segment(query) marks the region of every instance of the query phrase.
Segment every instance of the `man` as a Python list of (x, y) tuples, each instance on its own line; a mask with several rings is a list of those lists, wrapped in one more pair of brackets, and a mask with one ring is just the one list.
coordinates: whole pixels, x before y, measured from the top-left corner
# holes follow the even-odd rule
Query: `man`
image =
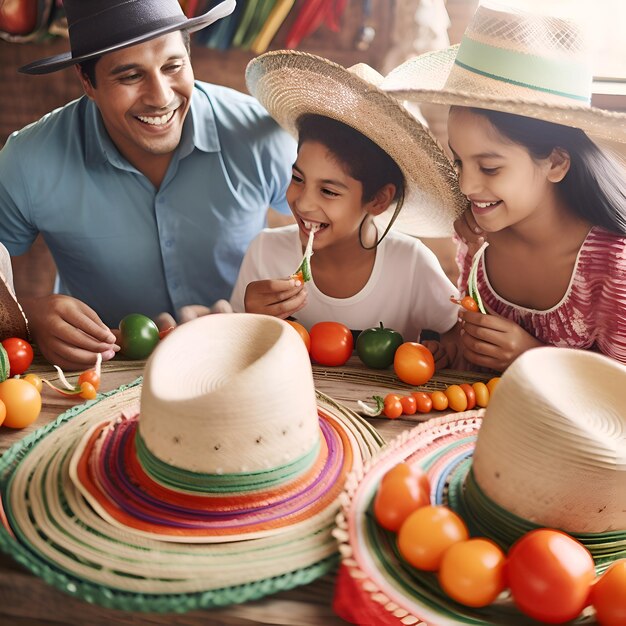
[(268, 206), (288, 214), (284, 194), (290, 179), (296, 143), (274, 123), (255, 99), (223, 87), (195, 82), (189, 56), (189, 34), (233, 12), (235, 0), (226, 0), (202, 16), (186, 19), (176, 0), (64, 0), (70, 35), (71, 52), (31, 63), (19, 70), (31, 74), (46, 73), (74, 65), (86, 95), (12, 135), (0, 155), (0, 239), (14, 256), (25, 254), (41, 232), (59, 269), (59, 294), (19, 299), (30, 324), (30, 334), (48, 360), (63, 367), (79, 369), (94, 362), (97, 351), (107, 360), (118, 350), (112, 330), (127, 313), (142, 313), (154, 317), (163, 311), (173, 315), (187, 303), (210, 304), (229, 297), (245, 250), (253, 237), (265, 226)]

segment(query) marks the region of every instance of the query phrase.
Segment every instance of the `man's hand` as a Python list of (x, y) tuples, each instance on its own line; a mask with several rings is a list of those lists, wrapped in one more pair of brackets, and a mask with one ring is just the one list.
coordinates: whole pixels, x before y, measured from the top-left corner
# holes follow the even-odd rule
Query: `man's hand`
[(306, 305), (307, 293), (303, 283), (299, 280), (291, 278), (285, 279), (276, 279), (257, 281), (248, 284), (244, 297), (245, 311), (249, 313), (257, 313), (269, 315), (285, 319), (300, 310)]
[(500, 372), (504, 371), (519, 355), (532, 348), (544, 345), (515, 322), (495, 313), (487, 307), (489, 315), (463, 310), (460, 315), (462, 321), (461, 340), (464, 357), (468, 362)]
[(217, 301), (210, 307), (202, 305), (187, 305), (180, 308), (177, 314), (179, 322), (177, 322), (171, 314), (166, 312), (160, 313), (154, 320), (161, 332), (169, 329), (174, 328), (178, 325), (206, 315), (221, 313), (233, 313), (230, 303), (226, 300), (221, 299)]
[(38, 298), (26, 298), (20, 301), (28, 320), (32, 338), (45, 358), (51, 363), (68, 370), (81, 370), (94, 364), (97, 352), (101, 354), (103, 361), (112, 359), (120, 348), (116, 344), (116, 338), (112, 332), (89, 306), (74, 298), (63, 295), (49, 295)]

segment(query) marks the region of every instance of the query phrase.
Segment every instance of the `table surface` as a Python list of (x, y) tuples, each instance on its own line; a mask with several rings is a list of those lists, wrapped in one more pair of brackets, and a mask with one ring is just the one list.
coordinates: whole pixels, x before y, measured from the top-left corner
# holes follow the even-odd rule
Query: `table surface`
[[(308, 585), (274, 595), (262, 600), (220, 609), (194, 611), (182, 615), (124, 612), (92, 605), (64, 594), (40, 580), (17, 564), (7, 555), (0, 553), (0, 624), (22, 625), (77, 626), (108, 624), (148, 625), (165, 624), (171, 625), (250, 626), (257, 624), (295, 626), (338, 626), (347, 624), (333, 613), (331, 608), (334, 574), (330, 574)], [(396, 378), (391, 370), (371, 370), (364, 367), (354, 356), (345, 366), (338, 368), (312, 367), (316, 388), (354, 410), (358, 409), (357, 401), (395, 391), (406, 394), (411, 389)], [(61, 396), (44, 386), (42, 412), (34, 424), (23, 430), (0, 429), (0, 452), (76, 404), (73, 400)], [(109, 391), (134, 380), (142, 374), (144, 362), (116, 361), (104, 365), (100, 391)], [(370, 422), (387, 441), (431, 416), (405, 416), (396, 420), (369, 418)], [(437, 374), (425, 389), (443, 388), (454, 383), (487, 380), (485, 376), (443, 370)], [(57, 378), (56, 373), (49, 365), (42, 362), (34, 365), (29, 369), (52, 381)]]

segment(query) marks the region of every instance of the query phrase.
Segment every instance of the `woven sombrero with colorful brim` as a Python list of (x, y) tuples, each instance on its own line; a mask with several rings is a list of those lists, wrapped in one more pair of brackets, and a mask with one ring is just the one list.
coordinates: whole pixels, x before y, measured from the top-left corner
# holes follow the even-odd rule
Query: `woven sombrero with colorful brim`
[[(206, 317), (182, 326), (157, 348), (147, 365), (145, 378), (70, 410), (7, 451), (0, 460), (0, 489), (7, 527), (0, 530), (0, 547), (47, 582), (83, 599), (119, 609), (153, 611), (180, 611), (242, 602), (309, 582), (329, 571), (337, 564), (337, 545), (331, 533), (345, 476), (358, 468), (383, 444), (380, 436), (359, 417), (322, 394), (313, 394), (317, 432), (306, 452), (283, 464), (273, 455), (265, 470), (256, 468), (235, 472), (225, 465), (225, 472), (199, 473), (168, 463), (155, 447), (148, 428), (142, 433), (142, 410), (157, 416), (163, 433), (160, 443), (169, 441), (173, 460), (187, 433), (184, 426), (171, 438), (165, 421), (185, 423), (166, 402), (162, 418), (153, 408), (154, 398), (145, 386), (159, 387), (159, 366), (182, 377), (191, 377), (192, 398), (210, 388), (210, 405), (220, 405), (219, 392), (229, 395), (230, 380), (239, 377), (262, 404), (267, 399), (250, 379), (262, 379), (254, 370), (265, 371), (264, 358), (268, 352), (280, 376), (280, 359), (298, 355), (293, 368), (300, 377), (300, 338), (287, 324), (272, 317), (237, 315)], [(242, 364), (238, 355), (234, 356), (236, 375), (230, 376), (228, 363), (223, 361), (216, 381), (194, 380), (192, 370), (203, 371), (202, 363), (181, 348), (194, 339), (200, 349), (208, 333), (232, 344), (237, 337), (225, 326), (237, 325), (240, 338), (250, 340), (255, 333), (277, 335)], [(240, 457), (227, 454), (226, 461), (239, 462), (247, 457), (248, 438), (256, 450), (263, 447), (262, 435), (271, 442), (274, 425), (291, 416), (258, 410), (267, 419), (261, 436), (255, 431), (261, 422), (223, 415), (233, 430), (232, 442), (226, 429), (220, 435), (223, 449), (239, 439)], [(299, 386), (287, 371), (282, 377), (307, 401), (309, 381)], [(206, 441), (206, 457), (219, 457), (221, 448)], [(194, 430), (185, 454), (193, 457), (194, 438), (202, 438), (205, 433)], [(308, 429), (295, 410), (293, 430)], [(273, 388), (273, 372), (265, 372), (267, 388)], [(253, 332), (239, 332), (252, 319)], [(246, 407), (248, 398), (243, 395), (241, 407)]]
[(486, 2), (478, 7), (459, 44), (410, 59), (390, 72), (380, 87), (398, 98), (416, 102), (481, 108), (515, 114), (582, 129), (594, 138), (616, 146), (626, 141), (626, 113), (606, 110), (591, 106), (593, 76), (589, 40), (578, 21)]
[[(342, 558), (333, 607), (341, 617), (353, 623), (407, 626), (424, 624), (441, 626), (490, 624), (527, 625), (538, 623), (520, 613), (506, 591), (492, 604), (483, 608), (470, 608), (457, 603), (445, 594), (437, 582), (436, 573), (416, 570), (401, 557), (396, 546), (396, 535), (378, 526), (373, 513), (373, 501), (380, 482), (386, 472), (402, 461), (418, 465), (427, 472), (431, 487), (431, 503), (449, 506), (464, 519), (472, 536), (487, 536), (506, 550), (523, 534), (535, 528), (548, 525), (515, 514), (486, 494), (477, 479), (474, 457), (478, 440), (500, 457), (507, 457), (497, 469), (499, 479), (510, 475), (507, 464), (520, 466), (519, 474), (526, 473), (528, 494), (524, 489), (503, 491), (510, 502), (520, 502), (531, 511), (538, 511), (528, 493), (534, 490), (534, 500), (542, 499), (542, 484), (557, 488), (558, 480), (533, 466), (528, 437), (519, 436), (519, 431), (529, 430), (529, 421), (521, 418), (519, 428), (511, 428), (512, 420), (500, 411), (505, 403), (517, 401), (520, 413), (548, 407), (541, 401), (528, 408), (520, 396), (529, 390), (515, 381), (521, 369), (504, 374), (488, 408), (430, 420), (399, 436), (361, 470), (349, 475), (335, 534), (339, 541)], [(622, 529), (603, 532), (569, 532), (589, 549), (595, 560), (597, 574), (601, 573), (615, 560), (626, 557), (626, 522)], [(618, 416), (596, 424), (597, 439), (607, 443), (606, 458), (614, 453), (609, 440), (619, 446), (623, 457), (626, 420)], [(572, 451), (578, 425), (586, 420), (569, 422), (569, 431), (557, 427), (553, 437), (547, 430), (550, 417), (536, 427), (546, 440), (545, 450), (553, 449), (560, 441), (565, 455)], [(598, 476), (597, 463), (579, 467), (589, 477), (578, 484), (573, 476), (571, 492), (579, 491), (578, 502), (587, 516), (593, 503), (586, 497)], [(625, 470), (618, 453), (611, 470), (614, 477), (612, 488), (622, 494), (614, 498), (616, 508), (622, 506)], [(595, 399), (608, 390), (609, 399), (601, 404), (614, 414), (617, 387), (600, 384), (593, 389)], [(575, 351), (558, 348), (541, 348), (526, 367), (535, 369), (547, 350), (557, 350), (559, 358)], [(501, 432), (513, 430), (509, 438), (521, 438), (521, 442), (508, 445), (491, 433), (495, 430)], [(575, 378), (571, 386), (562, 388), (553, 399), (558, 407), (568, 390), (572, 393), (578, 382)], [(596, 623), (588, 608), (573, 624)], [(583, 359), (586, 365), (596, 365), (603, 357), (588, 352), (591, 362)], [(621, 368), (622, 391), (626, 368), (609, 362), (609, 369)], [(596, 487), (606, 496), (606, 485), (600, 480)], [(545, 398), (554, 390), (548, 377)], [(568, 516), (568, 510), (560, 509), (554, 515)], [(589, 438), (589, 449), (593, 451), (597, 442)], [(517, 453), (526, 450), (526, 464)], [(565, 381), (571, 372), (566, 368), (561, 380)], [(595, 384), (607, 370), (601, 367)], [(610, 430), (608, 421), (622, 426)], [(553, 452), (555, 464), (561, 461), (557, 452)], [(568, 408), (582, 399), (574, 397)], [(576, 501), (574, 495), (566, 494), (570, 502)], [(596, 521), (603, 521), (596, 508)], [(512, 387), (519, 388), (519, 394), (512, 393)], [(562, 472), (569, 471), (566, 461)], [(543, 444), (534, 442), (540, 450)], [(540, 376), (546, 371), (540, 367)]]

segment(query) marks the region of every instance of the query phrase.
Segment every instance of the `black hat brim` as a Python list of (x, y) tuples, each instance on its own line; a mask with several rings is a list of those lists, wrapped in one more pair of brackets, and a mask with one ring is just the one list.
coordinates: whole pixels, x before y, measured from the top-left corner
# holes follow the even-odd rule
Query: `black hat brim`
[(203, 15), (188, 19), (184, 17), (180, 20), (111, 46), (96, 50), (84, 55), (73, 56), (70, 51), (32, 62), (19, 68), (18, 72), (26, 74), (37, 75), (51, 73), (108, 53), (147, 41), (175, 31), (186, 30), (193, 32), (204, 28), (230, 14), (235, 10), (236, 0), (225, 0)]

